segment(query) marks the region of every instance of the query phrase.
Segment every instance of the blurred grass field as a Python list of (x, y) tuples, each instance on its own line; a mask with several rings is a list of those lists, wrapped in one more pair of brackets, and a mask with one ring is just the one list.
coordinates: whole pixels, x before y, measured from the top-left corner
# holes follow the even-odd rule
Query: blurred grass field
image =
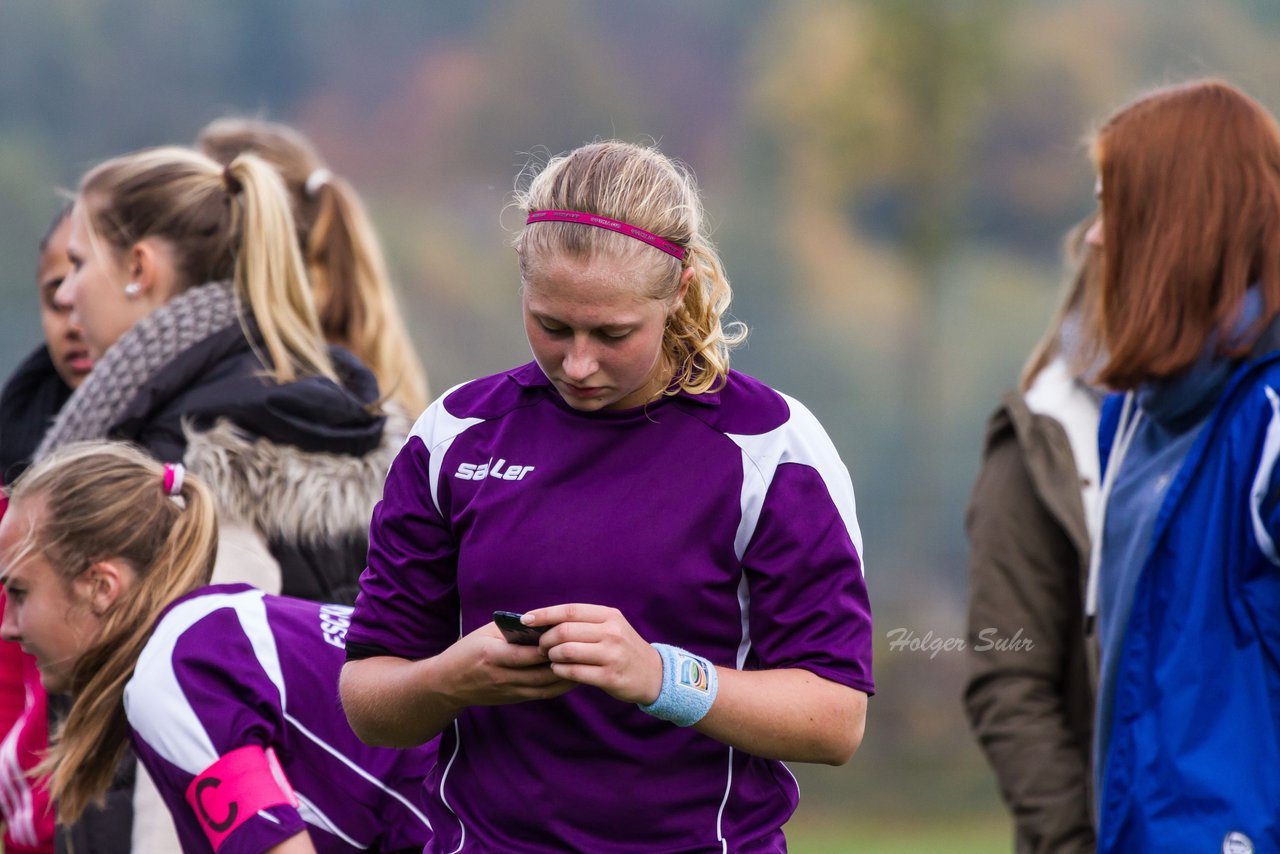
[(785, 827), (790, 854), (999, 854), (1013, 850), (1010, 822), (1003, 814), (985, 816), (954, 818), (933, 818), (916, 821), (899, 818), (885, 821), (868, 816), (856, 816), (843, 821), (831, 816), (791, 822)]
[[(995, 854), (1011, 850), (1011, 835), (1008, 821), (1002, 814), (989, 816), (911, 821), (903, 819), (884, 821), (863, 817), (844, 821), (833, 816), (811, 817), (790, 823), (785, 827), (790, 854)], [(4, 846), (0, 842), (0, 854), (4, 854)]]

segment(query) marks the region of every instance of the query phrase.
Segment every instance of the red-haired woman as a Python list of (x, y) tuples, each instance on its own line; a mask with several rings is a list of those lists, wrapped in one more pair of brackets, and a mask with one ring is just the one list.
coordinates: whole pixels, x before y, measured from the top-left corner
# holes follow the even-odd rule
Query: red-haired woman
[(1093, 295), (1105, 357), (1098, 379), (1125, 394), (1110, 398), (1101, 418), (1103, 526), (1090, 577), (1088, 598), (1102, 646), (1096, 749), (1100, 851), (1280, 851), (1280, 493), (1280, 242), (1280, 129), (1268, 111), (1242, 92), (1220, 81), (1202, 81), (1158, 90), (1119, 110), (1098, 132), (1093, 147), (1101, 218), (1089, 237), (1103, 254), (1103, 272)]

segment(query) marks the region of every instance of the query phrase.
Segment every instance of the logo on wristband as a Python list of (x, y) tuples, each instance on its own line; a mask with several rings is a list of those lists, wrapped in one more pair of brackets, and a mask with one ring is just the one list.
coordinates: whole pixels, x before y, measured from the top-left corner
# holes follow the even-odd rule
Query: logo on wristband
[(705, 665), (701, 660), (685, 655), (681, 655), (678, 667), (677, 680), (680, 685), (706, 693), (709, 689), (709, 676)]

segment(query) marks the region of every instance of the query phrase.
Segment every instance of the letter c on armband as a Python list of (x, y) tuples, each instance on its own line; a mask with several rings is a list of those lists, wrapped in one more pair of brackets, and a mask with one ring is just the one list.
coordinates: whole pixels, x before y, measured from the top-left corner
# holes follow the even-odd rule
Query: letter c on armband
[(281, 768), (273, 749), (254, 745), (236, 749), (224, 755), (193, 779), (184, 796), (215, 852), (229, 836), (260, 811), (270, 807), (286, 805), (296, 808), (299, 802)]
[(212, 776), (202, 776), (196, 780), (194, 792), (194, 801), (202, 824), (219, 833), (226, 833), (235, 823), (239, 805), (235, 800), (230, 803), (225, 818), (217, 820), (211, 816), (205, 802), (204, 793), (206, 789), (216, 789), (223, 783), (219, 778)]

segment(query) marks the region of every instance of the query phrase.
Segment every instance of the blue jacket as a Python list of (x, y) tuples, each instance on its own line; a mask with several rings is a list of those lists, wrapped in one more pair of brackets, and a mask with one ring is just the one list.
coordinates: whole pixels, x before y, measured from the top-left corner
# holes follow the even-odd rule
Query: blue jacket
[[(1155, 852), (1280, 851), (1280, 549), (1280, 484), (1276, 463), (1280, 450), (1280, 352), (1271, 352), (1245, 363), (1235, 372), (1164, 497), (1134, 597), (1116, 675), (1109, 741), (1099, 802), (1099, 852)], [(1105, 403), (1099, 437), (1105, 465), (1117, 427), (1121, 398), (1115, 396)], [(1253, 844), (1244, 848), (1241, 834)]]

